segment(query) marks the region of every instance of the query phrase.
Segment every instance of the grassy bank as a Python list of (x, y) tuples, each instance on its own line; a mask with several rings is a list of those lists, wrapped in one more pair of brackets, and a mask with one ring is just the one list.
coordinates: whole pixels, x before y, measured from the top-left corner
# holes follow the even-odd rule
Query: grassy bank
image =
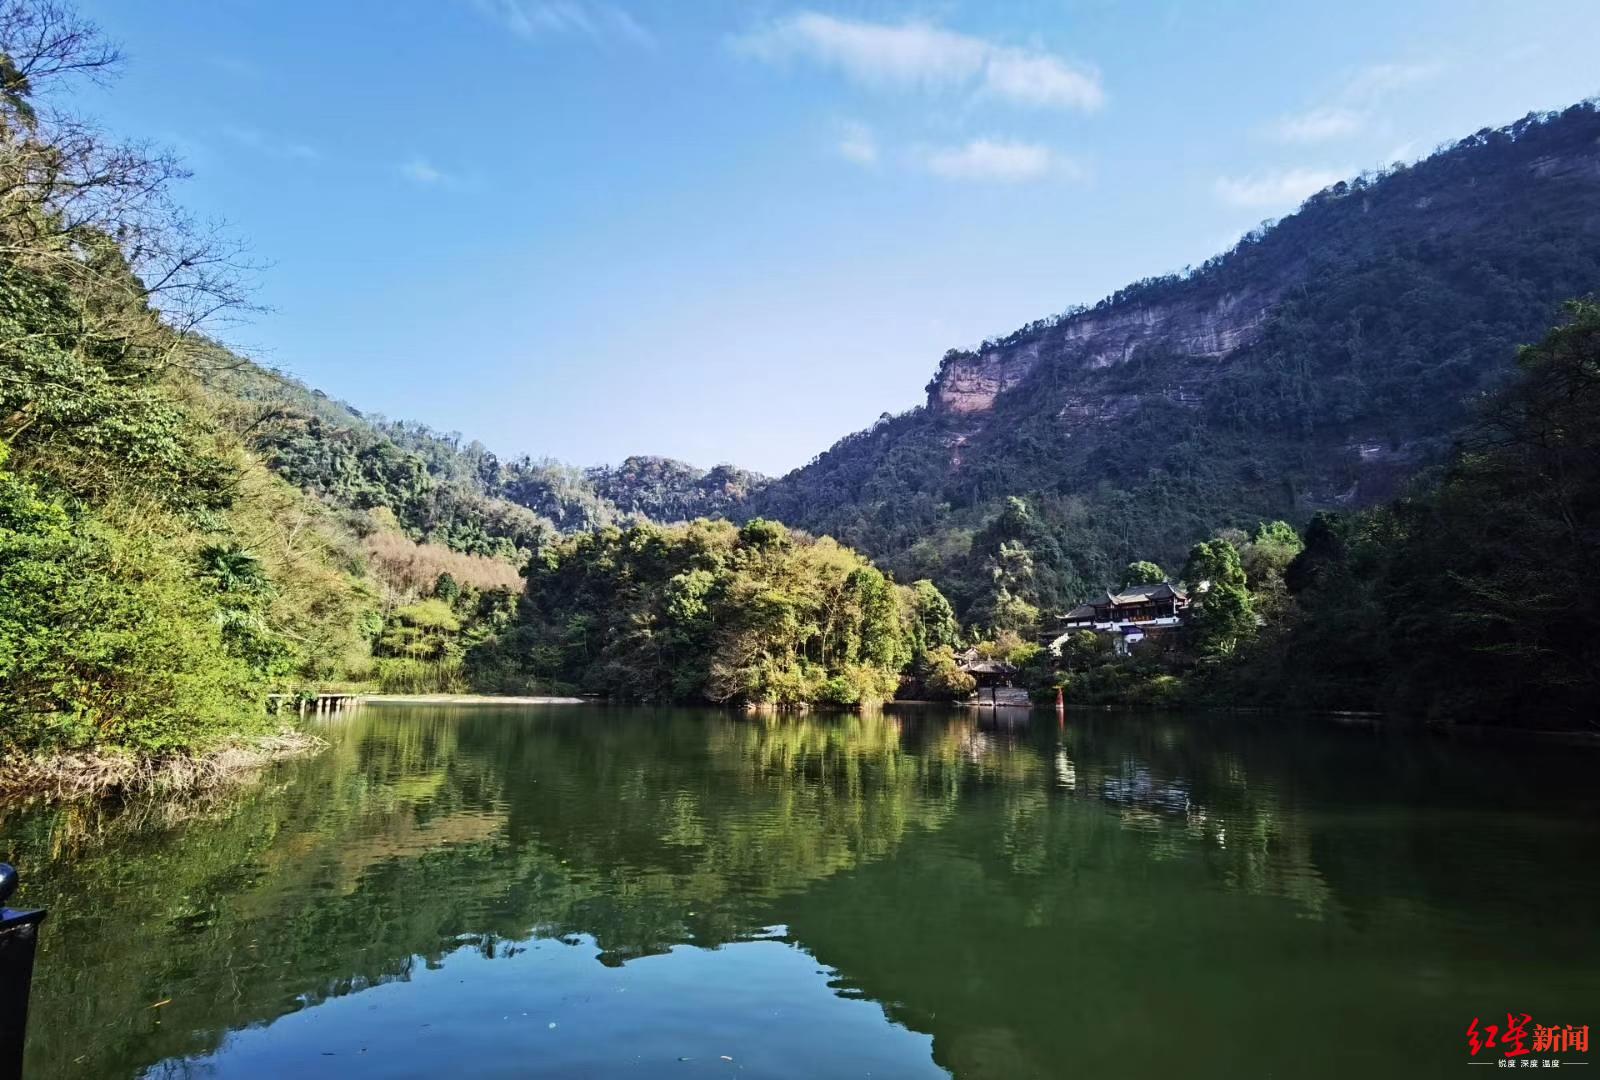
[(204, 751), (177, 753), (151, 757), (113, 750), (80, 751), (38, 756), (16, 755), (0, 758), (0, 798), (29, 798), (49, 800), (153, 794), (178, 796), (202, 793), (246, 781), (271, 763), (322, 750), (325, 741), (306, 731), (286, 725), (271, 733), (237, 738)]

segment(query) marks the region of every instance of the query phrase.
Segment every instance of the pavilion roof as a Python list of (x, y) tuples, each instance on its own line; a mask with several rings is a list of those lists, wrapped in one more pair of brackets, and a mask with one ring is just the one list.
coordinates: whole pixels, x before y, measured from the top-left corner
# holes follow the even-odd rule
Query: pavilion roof
[(1159, 583), (1130, 586), (1120, 589), (1115, 593), (1107, 592), (1106, 598), (1109, 603), (1118, 604), (1144, 603), (1167, 599), (1187, 599), (1186, 594), (1165, 581)]
[(1096, 618), (1098, 608), (1148, 603), (1171, 599), (1181, 602), (1189, 600), (1187, 593), (1168, 582), (1128, 586), (1115, 591), (1106, 590), (1100, 598), (1079, 605), (1059, 617), (1062, 621), (1073, 621)]
[(965, 662), (957, 665), (964, 671), (970, 674), (981, 674), (1010, 675), (1016, 672), (1017, 668), (1006, 662), (998, 660), (978, 660), (970, 662)]

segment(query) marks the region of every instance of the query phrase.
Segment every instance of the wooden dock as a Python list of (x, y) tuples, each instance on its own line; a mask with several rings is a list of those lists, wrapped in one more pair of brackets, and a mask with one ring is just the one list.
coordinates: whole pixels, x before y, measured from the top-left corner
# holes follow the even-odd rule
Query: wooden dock
[(966, 699), (965, 704), (970, 706), (993, 707), (1031, 707), (1031, 699), (1027, 689), (1005, 686), (1007, 687), (980, 687), (973, 696)]
[(271, 710), (281, 713), (286, 705), (294, 705), (301, 716), (313, 713), (319, 714), (337, 712), (354, 705), (360, 700), (361, 695), (354, 693), (320, 693), (313, 696), (305, 696), (281, 694), (268, 695)]

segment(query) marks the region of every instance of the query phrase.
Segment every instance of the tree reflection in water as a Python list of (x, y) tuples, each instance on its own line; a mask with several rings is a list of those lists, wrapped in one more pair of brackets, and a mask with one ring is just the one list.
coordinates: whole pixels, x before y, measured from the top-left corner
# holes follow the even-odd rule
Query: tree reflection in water
[[(1418, 1026), (1439, 1025), (1440, 1054), (1472, 1013), (1514, 998), (1524, 1011), (1596, 1000), (1596, 975), (1572, 958), (1596, 955), (1594, 809), (1591, 756), (1535, 746), (1479, 747), (1279, 721), (1049, 714), (998, 724), (972, 713), (894, 711), (857, 716), (741, 718), (709, 710), (370, 706), (330, 724), (328, 753), (278, 768), (259, 785), (207, 803), (17, 809), (4, 821), (5, 857), (26, 867), (30, 903), (53, 908), (36, 980), (29, 1064), (41, 1075), (129, 1075), (162, 1060), (210, 1054), (227, 1033), (441, 964), (459, 949), (507, 959), (531, 939), (593, 940), (601, 963), (774, 936), (817, 957), (838, 993), (874, 999), (891, 1019), (932, 1035), (935, 1061), (962, 1076), (1054, 1075), (1061, 1064), (1195, 1075), (1302, 1058), (1329, 1015), (1356, 1018), (1376, 1045), (1415, 1048)], [(1479, 784), (1539, 780), (1510, 790), (1511, 807), (1490, 810)], [(1353, 1061), (1334, 1049), (1304, 1067), (1317, 1075)], [(1484, 843), (1511, 865), (1508, 874), (1483, 874)]]

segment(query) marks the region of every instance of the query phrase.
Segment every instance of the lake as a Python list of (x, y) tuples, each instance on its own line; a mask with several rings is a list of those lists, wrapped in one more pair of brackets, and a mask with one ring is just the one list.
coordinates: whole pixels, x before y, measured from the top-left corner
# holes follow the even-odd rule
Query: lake
[(557, 706), (367, 704), (316, 725), (330, 749), (274, 768), (260, 783), (206, 802), (15, 810), (0, 820), (0, 853), (23, 872), (22, 903), (48, 906), (30, 1020), (30, 1076), (1034, 1077), (1308, 1077), (1472, 1075), (1465, 1032), (1474, 1017), (1500, 1024), (1509, 1009), (1559, 1026), (1600, 1021), (1600, 752), (1529, 740), (1428, 737), (1288, 718), (892, 710), (865, 716), (749, 717), (708, 710)]

